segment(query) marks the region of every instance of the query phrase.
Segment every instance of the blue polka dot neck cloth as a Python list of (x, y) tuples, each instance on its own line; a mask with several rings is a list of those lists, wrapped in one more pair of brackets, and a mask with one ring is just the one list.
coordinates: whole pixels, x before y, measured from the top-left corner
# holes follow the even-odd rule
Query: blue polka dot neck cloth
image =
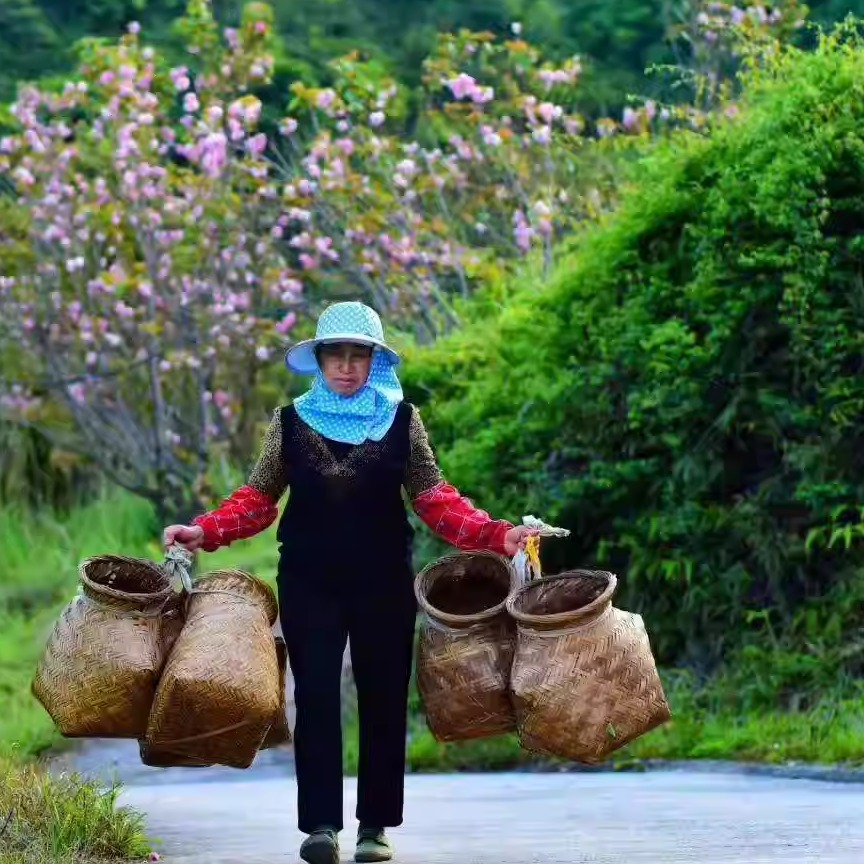
[(375, 349), (367, 383), (356, 393), (351, 396), (344, 396), (336, 393), (329, 388), (320, 370), (316, 373), (313, 385), (307, 392), (294, 400), (294, 406), (298, 414), (304, 422), (324, 437), (334, 441), (356, 445), (368, 440), (379, 441), (385, 436), (394, 421), (399, 404), (403, 401), (403, 392), (392, 361), (384, 352)]

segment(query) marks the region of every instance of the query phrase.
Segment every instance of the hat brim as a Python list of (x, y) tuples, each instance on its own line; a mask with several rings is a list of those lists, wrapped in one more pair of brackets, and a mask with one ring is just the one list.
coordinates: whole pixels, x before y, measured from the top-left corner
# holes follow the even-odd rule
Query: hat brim
[(307, 375), (316, 374), (319, 368), (315, 352), (317, 347), (322, 344), (345, 343), (345, 342), (362, 345), (378, 350), (386, 356), (394, 366), (399, 365), (401, 360), (398, 354), (384, 342), (370, 338), (360, 338), (355, 334), (334, 334), (325, 338), (305, 340), (288, 349), (285, 355), (285, 364), (292, 371), (299, 374)]

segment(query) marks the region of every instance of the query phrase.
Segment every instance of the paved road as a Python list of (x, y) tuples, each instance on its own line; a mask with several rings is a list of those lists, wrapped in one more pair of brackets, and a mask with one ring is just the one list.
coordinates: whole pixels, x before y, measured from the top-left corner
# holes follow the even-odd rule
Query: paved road
[[(861, 864), (864, 860), (864, 786), (715, 773), (659, 771), (646, 773), (526, 774), (411, 776), (407, 782), (406, 824), (392, 833), (401, 864), (650, 864), (728, 864)], [(301, 837), (294, 829), (295, 797), (293, 778), (275, 776), (273, 764), (198, 780), (190, 773), (185, 782), (155, 783), (140, 777), (123, 794), (124, 801), (147, 812), (151, 836), (157, 837), (166, 864), (293, 864)], [(351, 861), (355, 783), (346, 780), (343, 860)]]

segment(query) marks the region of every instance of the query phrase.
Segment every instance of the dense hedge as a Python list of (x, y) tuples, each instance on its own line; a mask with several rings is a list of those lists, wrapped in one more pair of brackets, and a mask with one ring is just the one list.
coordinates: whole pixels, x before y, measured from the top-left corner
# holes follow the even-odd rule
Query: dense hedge
[(741, 110), (706, 137), (682, 134), (649, 153), (619, 211), (585, 237), (550, 282), (521, 286), (502, 310), (485, 309), (460, 334), (409, 356), (404, 376), (407, 393), (420, 405), (448, 476), (487, 508), (513, 519), (530, 512), (573, 529), (572, 541), (546, 544), (547, 569), (601, 563), (622, 576), (621, 604), (644, 612), (663, 662), (719, 658), (730, 633), (737, 637), (758, 610), (770, 609), (767, 621), (791, 626), (802, 608), (848, 580), (860, 564), (864, 478), (864, 46), (838, 32), (810, 54), (789, 50), (770, 69), (749, 75)]

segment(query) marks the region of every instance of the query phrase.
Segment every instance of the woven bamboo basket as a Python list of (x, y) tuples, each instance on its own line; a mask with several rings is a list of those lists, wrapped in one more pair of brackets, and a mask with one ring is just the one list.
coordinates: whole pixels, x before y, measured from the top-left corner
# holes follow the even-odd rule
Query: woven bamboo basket
[(600, 571), (575, 570), (556, 576), (538, 579), (510, 594), (506, 608), (517, 624), (518, 638), (511, 676), (511, 686), (521, 744), (525, 749), (589, 764), (600, 762), (611, 753), (669, 720), (670, 713), (642, 618), (611, 605), (617, 582), (615, 575)]
[(423, 615), (417, 650), (417, 684), (429, 729), (438, 741), (455, 741), (485, 738), (515, 731), (515, 717), (508, 690), (509, 674), (515, 643), (515, 628), (505, 611), (505, 602), (513, 584), (513, 572), (508, 560), (490, 553), (450, 554), (426, 567), (415, 579), (415, 594)]
[(279, 687), (277, 712), (261, 746), (262, 751), (290, 743), (292, 739), (287, 712), (286, 687), (287, 665), (287, 648), (283, 637), (276, 637), (275, 643), (279, 673)]
[[(287, 652), (284, 640), (280, 637), (275, 637), (275, 644), (279, 669), (279, 708), (267, 733), (259, 749), (261, 751), (288, 744), (292, 741), (291, 731), (286, 709), (286, 692)], [(213, 760), (214, 753), (176, 752), (166, 748), (161, 750), (151, 748), (145, 739), (140, 739), (139, 744), (139, 752), (142, 763), (151, 767), (210, 767), (216, 764)]]
[(186, 622), (166, 664), (154, 698), (147, 729), (141, 747), (142, 759), (150, 764), (215, 765), (243, 768), (250, 766), (281, 709), (279, 664), (272, 628), (277, 616), (277, 601), (270, 586), (240, 570), (223, 570), (206, 573), (196, 580), (186, 602)]
[(107, 555), (86, 559), (79, 567), (80, 591), (61, 614), (50, 635), (32, 683), (32, 692), (50, 715), (60, 732), (67, 737), (137, 738), (145, 732), (153, 698), (166, 658), (182, 627), (181, 610), (168, 576), (152, 562), (123, 556)]

